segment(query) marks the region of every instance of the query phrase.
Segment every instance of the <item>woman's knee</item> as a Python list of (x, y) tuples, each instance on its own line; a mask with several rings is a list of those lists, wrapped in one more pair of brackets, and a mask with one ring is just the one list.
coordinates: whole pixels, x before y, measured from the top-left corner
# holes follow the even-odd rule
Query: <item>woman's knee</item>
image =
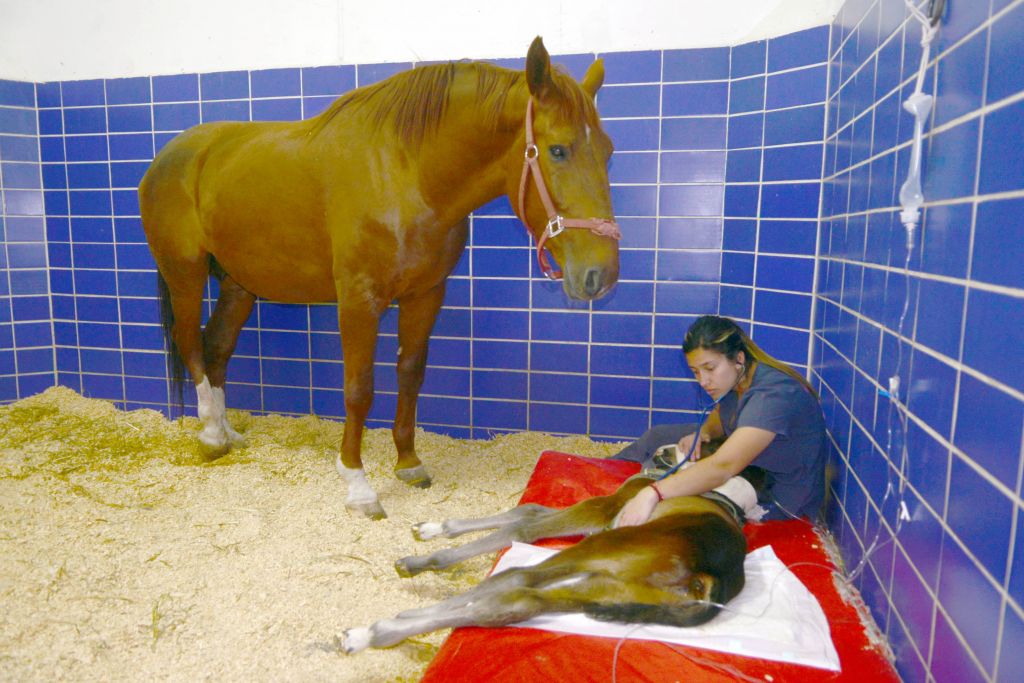
[(649, 449), (653, 450), (665, 445), (675, 444), (683, 437), (694, 432), (697, 426), (693, 424), (664, 424), (662, 425), (657, 425), (648, 430), (641, 438), (647, 445)]

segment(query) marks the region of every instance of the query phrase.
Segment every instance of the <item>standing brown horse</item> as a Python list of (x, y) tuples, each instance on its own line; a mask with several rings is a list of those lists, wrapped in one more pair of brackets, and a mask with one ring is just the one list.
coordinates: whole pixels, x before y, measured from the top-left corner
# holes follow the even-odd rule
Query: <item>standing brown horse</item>
[[(218, 452), (243, 439), (225, 420), (224, 387), (227, 363), (257, 296), (288, 303), (337, 302), (344, 363), (345, 428), (337, 467), (348, 483), (347, 506), (377, 519), (385, 514), (365, 476), (360, 453), (361, 437), (373, 397), (373, 361), (380, 317), (393, 300), (399, 307), (398, 401), (392, 434), (398, 453), (395, 475), (411, 484), (428, 487), (430, 480), (414, 449), (416, 403), (426, 367), (428, 339), (443, 299), (446, 280), (466, 246), (469, 212), (506, 192), (538, 243), (538, 258), (549, 277), (561, 277), (548, 265), (543, 249), (549, 248), (564, 270), (563, 289), (571, 298), (589, 300), (603, 296), (618, 281), (618, 228), (613, 221), (607, 169), (612, 146), (600, 123), (593, 100), (605, 77), (601, 60), (594, 61), (580, 84), (553, 66), (539, 37), (530, 45), (524, 73), (475, 62), (423, 66), (346, 94), (315, 119), (293, 122), (222, 122), (202, 124), (177, 136), (158, 154), (139, 187), (143, 225), (159, 271), (165, 329), (179, 358), (174, 378), (181, 380), (183, 362), (197, 388), (201, 441)], [(219, 298), (205, 330), (201, 330), (201, 300), (210, 273), (220, 278)]]

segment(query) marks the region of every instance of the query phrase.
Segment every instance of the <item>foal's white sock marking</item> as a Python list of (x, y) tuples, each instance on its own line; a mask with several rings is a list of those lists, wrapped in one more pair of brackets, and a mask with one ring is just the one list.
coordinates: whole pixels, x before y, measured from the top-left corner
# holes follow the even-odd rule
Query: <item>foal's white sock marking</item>
[(370, 642), (371, 632), (369, 628), (365, 627), (358, 627), (347, 630), (344, 635), (343, 649), (346, 653), (350, 654), (361, 651), (368, 647)]
[(420, 539), (425, 540), (433, 538), (441, 534), (443, 530), (443, 526), (442, 523), (434, 522), (424, 522), (417, 525), (417, 529)]
[(363, 468), (348, 468), (342, 462), (339, 454), (336, 460), (336, 468), (348, 484), (348, 493), (346, 502), (350, 504), (364, 504), (377, 502), (378, 498), (376, 493), (369, 484)]

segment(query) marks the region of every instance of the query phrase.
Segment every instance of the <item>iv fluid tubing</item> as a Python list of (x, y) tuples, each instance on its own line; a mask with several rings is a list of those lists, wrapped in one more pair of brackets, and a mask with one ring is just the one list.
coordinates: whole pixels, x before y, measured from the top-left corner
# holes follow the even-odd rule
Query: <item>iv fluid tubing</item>
[[(923, 131), (931, 109), (933, 97), (922, 92), (930, 54), (931, 43), (938, 31), (938, 24), (945, 4), (944, 0), (939, 0), (928, 17), (914, 5), (914, 0), (904, 0), (908, 11), (920, 23), (922, 32), (922, 53), (914, 90), (902, 106), (915, 117), (909, 174), (901, 188), (899, 196), (901, 206), (900, 219), (906, 230), (906, 250), (903, 271), (907, 281), (903, 305), (896, 332), (897, 340), (902, 340), (910, 302), (909, 270), (914, 247), (916, 229), (920, 219), (920, 208), (924, 202), (920, 177)], [(906, 444), (907, 418), (905, 403), (900, 402), (900, 374), (903, 362), (903, 344), (897, 343), (895, 373), (889, 378), (888, 405), (885, 453), (892, 454), (897, 429), (902, 433), (902, 439), (897, 439), (900, 454), (898, 471), (899, 485), (895, 488), (888, 476), (886, 490), (878, 509), (883, 510), (887, 502), (894, 493), (899, 496), (899, 509), (893, 532), (894, 537), (900, 532), (903, 522), (911, 518), (904, 499), (908, 453)], [(873, 540), (866, 548), (858, 564), (847, 576), (847, 583), (852, 582), (865, 568), (869, 559), (880, 546), (882, 525), (879, 524)], [(896, 412), (896, 425), (892, 418)]]
[(922, 36), (921, 40), (922, 52), (914, 91), (902, 105), (915, 119), (909, 173), (900, 190), (899, 198), (901, 206), (900, 219), (907, 231), (906, 239), (908, 252), (914, 248), (916, 229), (920, 219), (920, 208), (924, 202), (920, 177), (922, 155), (921, 151), (924, 126), (930, 114), (933, 97), (923, 92), (924, 80), (930, 55), (930, 47), (937, 30), (930, 20), (913, 5), (913, 0), (905, 0), (908, 9), (921, 23)]
[(922, 141), (924, 125), (930, 113), (933, 96), (921, 92), (915, 92), (904, 103), (903, 107), (915, 117), (914, 132), (911, 154), (909, 174), (902, 186), (899, 195), (901, 206), (900, 218), (907, 231), (907, 249), (912, 250), (914, 246), (914, 232), (920, 218), (920, 208), (924, 201), (920, 178)]

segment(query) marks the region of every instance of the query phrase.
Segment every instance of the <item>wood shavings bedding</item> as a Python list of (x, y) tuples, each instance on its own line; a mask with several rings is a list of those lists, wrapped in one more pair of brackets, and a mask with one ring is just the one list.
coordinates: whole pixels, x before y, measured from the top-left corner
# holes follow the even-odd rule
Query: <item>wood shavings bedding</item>
[(290, 418), (229, 411), (232, 424), (247, 437), (247, 446), (210, 461), (196, 439), (199, 424), (193, 417), (170, 422), (155, 411), (119, 411), (107, 402), (83, 398), (69, 389), (58, 387), (0, 409), (0, 679), (26, 681), (248, 680), (361, 682), (418, 680), (447, 631), (384, 650), (347, 657), (337, 652), (336, 633), (406, 609), (429, 604), (466, 589), (483, 577), (493, 558), (480, 558), (446, 574), (400, 579), (391, 566), (396, 558), (441, 547), (451, 541), (415, 542), (409, 530), (413, 523), (431, 518), (479, 516), (515, 505), (541, 452), (547, 448), (602, 458), (618, 450), (618, 445), (533, 433), (506, 435), (485, 441), (460, 440), (418, 430), (417, 447), (435, 482), (429, 490), (411, 488), (393, 478), (394, 450), (389, 429), (368, 430), (364, 439), (364, 463), (390, 517), (376, 523), (344, 509), (344, 483), (332, 467), (343, 425), (312, 417)]

